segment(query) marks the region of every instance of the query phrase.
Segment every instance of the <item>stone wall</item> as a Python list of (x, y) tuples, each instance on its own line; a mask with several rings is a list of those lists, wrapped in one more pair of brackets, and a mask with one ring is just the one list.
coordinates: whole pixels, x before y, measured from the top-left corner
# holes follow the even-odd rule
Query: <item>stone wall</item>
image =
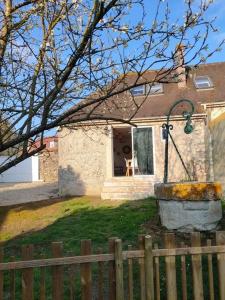
[[(113, 152), (112, 137), (107, 130), (106, 126), (93, 127), (68, 130), (70, 129), (63, 128), (59, 134), (59, 187), (61, 195), (80, 195), (84, 194), (91, 195), (100, 195), (104, 181), (113, 176)], [(174, 128), (172, 134), (183, 159), (188, 168), (189, 172), (193, 178), (199, 181), (205, 181), (207, 176), (206, 172), (208, 163), (207, 157), (206, 140), (206, 127), (204, 119), (195, 119), (193, 122), (195, 128), (192, 134), (186, 135), (183, 131), (185, 124), (183, 121), (176, 121), (172, 122)], [(162, 121), (155, 123), (147, 122), (137, 125), (144, 126), (152, 126), (154, 139), (154, 164), (155, 174), (151, 177), (153, 182), (162, 182), (164, 173), (164, 152), (165, 142), (162, 138), (162, 128), (161, 130)], [(188, 180), (187, 176), (171, 141), (169, 143), (169, 181), (183, 181)]]
[[(194, 130), (191, 134), (187, 135), (184, 132), (185, 122), (181, 121), (177, 121), (171, 122), (173, 129), (171, 133), (174, 140), (186, 166), (192, 178), (199, 181), (206, 181), (206, 167), (208, 163), (206, 160), (205, 133), (206, 128), (205, 123), (203, 119), (197, 120), (197, 119), (193, 121), (194, 126)], [(159, 123), (154, 125), (155, 165), (155, 181), (159, 182), (163, 182), (164, 170), (164, 156), (165, 142), (162, 138), (162, 132), (161, 123)], [(187, 176), (180, 160), (170, 139), (169, 144), (169, 160), (168, 181), (179, 181), (177, 182), (189, 180)]]
[(54, 182), (58, 181), (58, 152), (56, 151), (43, 151), (39, 156), (39, 168), (40, 180), (42, 180), (46, 182)]
[(105, 179), (106, 175), (107, 162), (106, 159), (107, 152), (106, 150), (107, 140), (109, 137), (107, 134), (107, 127), (103, 126), (104, 127), (94, 127), (75, 129), (77, 130), (71, 129), (63, 128), (59, 135), (58, 143), (59, 147), (59, 191), (61, 195), (81, 195), (85, 194), (90, 195), (100, 195), (103, 183)]
[(219, 108), (214, 108), (209, 111), (209, 129), (211, 134), (212, 146), (212, 152), (213, 168), (214, 180), (219, 181), (221, 182), (223, 189), (224, 193), (225, 191), (225, 158), (224, 160), (225, 154), (225, 109)]

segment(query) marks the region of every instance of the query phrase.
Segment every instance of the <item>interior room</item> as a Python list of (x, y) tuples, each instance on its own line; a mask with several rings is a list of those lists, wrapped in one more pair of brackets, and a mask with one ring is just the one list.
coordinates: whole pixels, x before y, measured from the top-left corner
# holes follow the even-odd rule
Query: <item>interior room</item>
[[(132, 157), (132, 144), (131, 131), (131, 127), (123, 127), (121, 128), (114, 128), (113, 131), (113, 144), (114, 164), (114, 176), (131, 176), (132, 172), (131, 167), (128, 171), (127, 164), (131, 163)], [(129, 175), (128, 172), (129, 171)]]

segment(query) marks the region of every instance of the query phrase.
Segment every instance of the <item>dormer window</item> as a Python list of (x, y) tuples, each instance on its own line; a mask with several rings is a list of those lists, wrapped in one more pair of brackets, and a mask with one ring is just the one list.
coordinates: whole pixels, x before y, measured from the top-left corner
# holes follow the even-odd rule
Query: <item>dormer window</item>
[(130, 91), (133, 96), (144, 95), (145, 93), (145, 85), (141, 85), (141, 86), (134, 87), (130, 89)]
[(152, 95), (157, 94), (159, 94), (163, 93), (163, 84), (161, 83), (155, 83), (151, 85), (150, 84), (147, 92), (148, 93)]
[(207, 89), (213, 87), (213, 86), (212, 82), (208, 76), (198, 76), (194, 79), (194, 83), (197, 89)]

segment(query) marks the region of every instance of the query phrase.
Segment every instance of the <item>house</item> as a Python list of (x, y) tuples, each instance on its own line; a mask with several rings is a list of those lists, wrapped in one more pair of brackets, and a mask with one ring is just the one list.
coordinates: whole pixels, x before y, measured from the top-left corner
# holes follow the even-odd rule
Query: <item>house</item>
[[(37, 181), (54, 182), (58, 180), (58, 136), (53, 136), (51, 137), (45, 137), (43, 141), (46, 147), (42, 152), (26, 159), (15, 166), (0, 174), (0, 183), (2, 182), (6, 183), (7, 182), (35, 182)], [(0, 164), (3, 164), (8, 161), (10, 157), (7, 153), (3, 153), (0, 157)], [(31, 143), (31, 151), (40, 146), (40, 140)]]
[[(43, 142), (46, 146), (46, 148), (38, 154), (39, 160), (39, 179), (45, 182), (54, 182), (58, 181), (58, 138), (55, 134), (54, 136), (44, 137)], [(40, 145), (40, 140), (38, 140), (33, 147), (39, 147)]]
[[(192, 117), (192, 123), (194, 127), (193, 133), (186, 135), (183, 130), (186, 122), (181, 114), (186, 109), (185, 104), (177, 107), (170, 119), (173, 126), (171, 133), (186, 166), (193, 180), (204, 181), (220, 180), (225, 188), (225, 92), (225, 62), (200, 64), (197, 68), (183, 67), (179, 80), (169, 84), (156, 83), (149, 93), (149, 85), (145, 83), (146, 76), (151, 76), (153, 71), (149, 71), (142, 80), (143, 84), (117, 97), (119, 102), (126, 102), (130, 94), (138, 101), (146, 97), (146, 100), (135, 116), (133, 122), (137, 127), (112, 121), (107, 123), (102, 121), (97, 122), (94, 126), (89, 122), (75, 127), (62, 127), (59, 133), (59, 189), (61, 195), (101, 195), (102, 199), (139, 199), (153, 194), (155, 182), (163, 182), (164, 170), (164, 161), (165, 141), (161, 125), (166, 122), (166, 117), (171, 106), (178, 99), (189, 99), (193, 101), (195, 107), (195, 111)], [(188, 178), (173, 145), (170, 140), (169, 145), (169, 181), (186, 181)], [(124, 113), (129, 113), (132, 107), (128, 105)], [(130, 80), (134, 80), (136, 74), (129, 74)]]
[[(4, 172), (0, 174), (0, 183), (4, 183), (27, 182), (32, 182), (39, 181), (39, 161), (37, 155), (30, 157), (17, 164), (17, 165), (10, 168)], [(0, 143), (5, 140), (10, 139), (13, 135), (10, 124), (6, 121), (3, 121), (0, 115)], [(20, 148), (11, 148), (9, 149), (1, 152), (0, 155), (0, 165), (3, 165), (7, 163), (13, 158), (17, 155), (17, 152), (20, 152)]]

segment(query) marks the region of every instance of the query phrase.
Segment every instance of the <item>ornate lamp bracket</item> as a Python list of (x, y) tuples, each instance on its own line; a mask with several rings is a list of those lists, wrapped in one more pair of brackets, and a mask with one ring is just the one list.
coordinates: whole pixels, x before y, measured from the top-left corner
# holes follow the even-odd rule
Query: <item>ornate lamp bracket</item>
[(191, 118), (194, 112), (194, 105), (192, 101), (187, 99), (180, 99), (175, 102), (171, 107), (167, 116), (167, 122), (162, 125), (163, 131), (163, 137), (165, 140), (165, 149), (164, 170), (164, 183), (168, 183), (168, 156), (169, 138), (171, 138), (173, 144), (178, 154), (182, 164), (189, 178), (190, 179), (191, 179), (187, 169), (180, 154), (174, 141), (170, 133), (173, 129), (173, 125), (171, 124), (170, 123), (170, 118), (173, 111), (175, 107), (176, 107), (182, 103), (186, 103), (190, 106), (190, 110), (188, 111), (183, 111), (182, 115), (186, 121), (186, 124), (184, 128), (184, 133), (186, 134), (190, 134), (194, 129), (193, 124), (192, 126)]

